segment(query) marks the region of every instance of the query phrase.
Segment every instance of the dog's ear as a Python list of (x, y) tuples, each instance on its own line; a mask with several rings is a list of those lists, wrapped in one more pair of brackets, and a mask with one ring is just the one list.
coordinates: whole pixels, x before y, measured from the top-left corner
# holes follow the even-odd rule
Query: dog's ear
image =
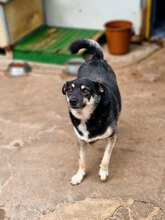
[(68, 82), (67, 82), (63, 85), (62, 92), (65, 96), (66, 94), (67, 89), (68, 85)]
[(96, 82), (95, 81), (95, 86), (96, 90), (99, 94), (103, 94), (105, 91), (105, 87), (102, 83)]

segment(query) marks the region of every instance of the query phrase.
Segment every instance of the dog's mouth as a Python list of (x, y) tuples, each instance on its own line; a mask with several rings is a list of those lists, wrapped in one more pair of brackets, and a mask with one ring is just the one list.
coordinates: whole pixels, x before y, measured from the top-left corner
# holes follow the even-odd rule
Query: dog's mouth
[(77, 110), (79, 110), (83, 109), (86, 105), (86, 103), (84, 103), (80, 106), (70, 105), (70, 108)]

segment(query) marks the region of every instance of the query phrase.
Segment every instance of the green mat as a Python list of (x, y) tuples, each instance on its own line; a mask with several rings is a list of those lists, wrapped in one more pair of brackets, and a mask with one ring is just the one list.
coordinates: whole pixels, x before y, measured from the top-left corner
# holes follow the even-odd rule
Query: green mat
[(23, 40), (15, 46), (13, 51), (14, 55), (14, 59), (19, 59), (29, 61), (48, 63), (63, 65), (68, 59), (78, 57), (82, 57), (82, 53), (79, 53), (74, 55), (70, 54), (69, 50), (68, 50), (70, 43), (77, 39), (87, 38), (90, 39), (98, 40), (104, 33), (104, 31), (97, 30), (79, 29), (72, 28), (54, 27), (43, 27), (38, 30), (37, 30), (32, 34), (25, 39)]

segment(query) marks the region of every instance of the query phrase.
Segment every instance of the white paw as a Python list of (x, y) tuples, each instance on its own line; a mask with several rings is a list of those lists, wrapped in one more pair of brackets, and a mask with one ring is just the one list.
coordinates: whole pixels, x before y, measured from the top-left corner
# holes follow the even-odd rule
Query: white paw
[(100, 169), (99, 172), (100, 179), (103, 181), (107, 181), (106, 180), (108, 176), (108, 170), (106, 170)]
[(79, 170), (71, 179), (71, 183), (72, 185), (76, 185), (80, 183), (83, 179), (83, 178), (85, 175), (85, 171), (81, 170)]

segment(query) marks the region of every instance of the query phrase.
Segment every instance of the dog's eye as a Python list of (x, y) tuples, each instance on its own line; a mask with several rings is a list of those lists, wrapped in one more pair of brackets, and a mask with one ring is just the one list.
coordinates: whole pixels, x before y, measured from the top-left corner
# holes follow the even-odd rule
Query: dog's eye
[(83, 89), (83, 92), (86, 94), (90, 93), (89, 92), (89, 90), (87, 89)]
[(73, 90), (71, 87), (68, 91), (71, 93)]

